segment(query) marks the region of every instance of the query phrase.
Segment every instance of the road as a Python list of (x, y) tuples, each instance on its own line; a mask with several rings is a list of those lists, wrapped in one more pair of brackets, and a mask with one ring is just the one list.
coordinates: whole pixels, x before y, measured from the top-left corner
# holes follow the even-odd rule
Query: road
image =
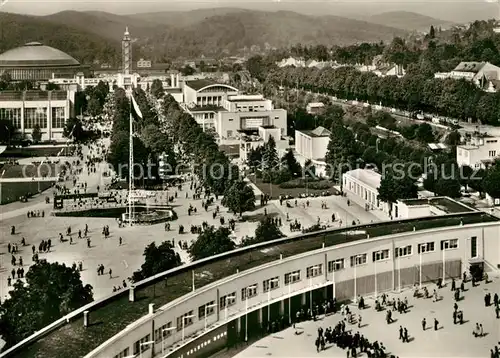
[[(459, 121), (459, 126), (461, 127), (458, 131), (462, 134), (469, 133), (473, 133), (477, 131), (484, 133), (486, 132), (491, 135), (496, 136), (500, 136), (500, 127), (496, 127), (489, 125), (480, 125), (477, 123), (470, 123), (463, 121)], [(411, 118), (407, 112), (397, 109), (393, 113), (390, 107), (383, 107), (380, 109), (390, 113), (396, 120), (415, 123), (428, 123), (436, 129), (443, 130), (443, 126), (428, 121), (418, 120)], [(356, 106), (357, 107), (363, 107), (364, 102), (358, 102), (358, 104), (354, 104), (355, 101), (348, 101), (340, 100), (335, 97), (320, 93), (316, 93), (309, 91), (305, 92), (312, 95), (319, 95), (328, 96), (333, 103), (341, 106), (345, 108)]]

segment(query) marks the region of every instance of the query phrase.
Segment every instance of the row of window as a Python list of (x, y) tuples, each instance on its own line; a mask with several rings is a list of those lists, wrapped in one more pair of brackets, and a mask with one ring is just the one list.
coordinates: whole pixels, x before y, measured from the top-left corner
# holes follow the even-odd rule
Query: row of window
[[(42, 107), (40, 108), (24, 108), (24, 118), (25, 122), (24, 125), (26, 129), (31, 129), (38, 124), (42, 129), (47, 127), (47, 107)], [(4, 120), (11, 121), (14, 128), (19, 130), (22, 126), (21, 123), (22, 119), (21, 112), (21, 108), (0, 108), (0, 120)], [(52, 115), (52, 128), (64, 128), (66, 122), (65, 113), (65, 107), (51, 107)]]

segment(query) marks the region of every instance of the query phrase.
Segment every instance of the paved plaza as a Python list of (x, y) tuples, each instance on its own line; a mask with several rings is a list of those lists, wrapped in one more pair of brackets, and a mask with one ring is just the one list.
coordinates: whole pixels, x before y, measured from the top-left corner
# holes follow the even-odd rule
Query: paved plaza
[[(485, 284), (483, 280), (478, 286), (472, 288), (470, 282), (466, 283), (466, 291), (457, 307), (464, 312), (464, 325), (453, 324), (452, 314), (454, 302), (450, 283), (438, 291), (442, 299), (434, 303), (431, 298), (413, 298), (411, 289), (404, 290), (400, 293), (389, 293), (389, 298), (408, 298), (409, 310), (404, 314), (393, 312), (394, 323), (388, 325), (385, 321), (385, 312), (375, 312), (373, 298), (366, 298), (365, 303), (370, 307), (360, 311), (355, 304), (350, 305), (351, 312), (362, 315), (361, 329), (355, 324), (346, 324), (346, 331), (350, 330), (353, 334), (358, 332), (371, 342), (377, 341), (383, 343), (388, 353), (400, 357), (490, 357), (490, 349), (499, 344), (500, 336), (500, 319), (496, 319), (494, 305), (485, 308), (484, 295), (489, 292), (493, 296), (495, 292), (500, 292), (500, 278), (494, 277), (491, 283)], [(309, 321), (298, 324), (295, 330), (291, 328), (268, 336), (254, 343), (234, 357), (243, 358), (272, 356), (283, 357), (346, 357), (347, 351), (328, 343), (325, 350), (318, 353), (314, 344), (318, 328), (334, 327), (342, 317), (339, 312), (326, 317), (322, 316), (315, 322)], [(404, 343), (398, 339), (400, 326), (408, 329), (410, 343)], [(476, 323), (483, 324), (485, 336), (476, 339), (472, 333)], [(427, 323), (426, 331), (422, 330), (421, 321), (425, 316)], [(436, 332), (433, 327), (434, 317), (439, 321), (439, 328)], [(430, 293), (437, 286), (428, 285)], [(367, 356), (364, 352), (357, 357)]]
[[(189, 183), (184, 183), (181, 190), (170, 188), (169, 195), (173, 195), (177, 190), (177, 197), (172, 204), (178, 216), (171, 224), (171, 230), (166, 232), (163, 224), (119, 228), (118, 223), (114, 218), (61, 217), (51, 216), (52, 202), (46, 205), (44, 197), (52, 197), (55, 189), (51, 189), (33, 198), (27, 203), (14, 202), (0, 207), (0, 288), (0, 297), (5, 298), (8, 292), (7, 277), (12, 274), (11, 256), (8, 252), (7, 245), (17, 243), (19, 250), (15, 258), (22, 257), (25, 273), (32, 263), (32, 245), (38, 246), (42, 240), (52, 239), (52, 247), (49, 253), (39, 253), (39, 258), (54, 262), (64, 263), (70, 266), (74, 263), (82, 262), (83, 268), (81, 274), (83, 282), (93, 285), (95, 299), (111, 294), (114, 286), (118, 287), (139, 268), (143, 262), (143, 252), (145, 247), (152, 242), (160, 243), (166, 240), (175, 240), (175, 249), (185, 263), (190, 261), (187, 251), (180, 248), (178, 244), (180, 240), (190, 245), (199, 235), (190, 233), (190, 225), (201, 225), (205, 220), (209, 225), (220, 226), (219, 216), (213, 219), (213, 211), (219, 206), (221, 214), (227, 221), (235, 216), (221, 204), (221, 198), (205, 211), (201, 206), (201, 199), (193, 201)], [(321, 225), (336, 227), (351, 225), (353, 221), (364, 223), (380, 220), (373, 212), (367, 212), (350, 198), (351, 205), (347, 205), (348, 198), (336, 196), (318, 198), (298, 199), (295, 207), (295, 199), (288, 200), (292, 207), (288, 208), (285, 201), (281, 206), (278, 200), (272, 200), (265, 206), (268, 215), (281, 218), (283, 224), (281, 230), (286, 235), (299, 233), (291, 232), (289, 223), (298, 220), (306, 228), (316, 224), (319, 216)], [(264, 217), (264, 207), (259, 207), (255, 211), (243, 214), (247, 220), (237, 223), (232, 237), (238, 245), (245, 236), (253, 236), (259, 220)], [(78, 183), (87, 182), (87, 192), (95, 191), (98, 185), (102, 189), (111, 179), (100, 174), (108, 169), (106, 163), (102, 162), (97, 167), (97, 173), (88, 174), (85, 168), (77, 179)], [(92, 246), (88, 249), (86, 239), (78, 239), (78, 231), (84, 229), (87, 224)], [(67, 227), (71, 227), (73, 243), (58, 241), (59, 233), (66, 233)], [(44, 211), (45, 217), (27, 218), (27, 211)], [(103, 264), (107, 273), (112, 269), (112, 275), (97, 276), (97, 266)], [(109, 226), (110, 235), (106, 240), (102, 233), (103, 226)], [(190, 204), (197, 208), (197, 212), (189, 216), (187, 211)], [(185, 234), (179, 235), (178, 230), (180, 225), (184, 226)], [(16, 226), (16, 235), (10, 235), (11, 226)], [(22, 247), (20, 243), (23, 237), (26, 241), (26, 246)], [(62, 162), (75, 159), (60, 157)], [(84, 147), (84, 158), (90, 149)], [(65, 185), (72, 189), (72, 184), (69, 180)], [(336, 215), (336, 221), (332, 222), (332, 214)], [(119, 237), (123, 238), (123, 244), (119, 245)], [(105, 139), (105, 146), (109, 145), (109, 139)], [(40, 158), (29, 158), (30, 162)], [(321, 208), (322, 204), (326, 204), (326, 209)], [(260, 199), (257, 194), (257, 206)]]

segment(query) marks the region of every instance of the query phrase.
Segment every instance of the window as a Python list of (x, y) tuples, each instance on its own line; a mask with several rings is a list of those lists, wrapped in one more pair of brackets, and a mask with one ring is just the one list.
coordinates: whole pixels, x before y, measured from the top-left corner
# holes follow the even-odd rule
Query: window
[(412, 247), (413, 246), (409, 245), (408, 246), (396, 248), (395, 251), (395, 255), (396, 259), (398, 257), (410, 256), (412, 253)]
[(10, 121), (15, 129), (20, 129), (21, 127), (21, 108), (0, 108), (0, 120)]
[(65, 108), (63, 107), (52, 107), (52, 128), (64, 128), (65, 124)]
[(448, 240), (442, 240), (441, 243), (441, 250), (447, 250), (454, 249), (458, 248), (458, 239), (452, 239)]
[(478, 237), (474, 236), (472, 237), (471, 238), (471, 258), (476, 258), (477, 256), (477, 238)]
[(113, 357), (115, 358), (124, 358), (129, 356), (129, 349), (128, 347), (123, 350), (123, 351), (118, 354)]
[(177, 325), (176, 327), (177, 331), (181, 331), (183, 327), (186, 327), (193, 324), (193, 311), (190, 311), (179, 317), (177, 317)]
[(198, 314), (198, 318), (201, 319), (205, 318), (205, 314), (208, 316), (214, 314), (215, 310), (215, 301), (211, 301), (204, 305), (200, 306), (199, 305)]
[(418, 244), (418, 253), (421, 254), (419, 253), (433, 252), (434, 250), (434, 242), (430, 242), (426, 243)]
[(306, 277), (308, 278), (312, 278), (318, 276), (322, 274), (322, 264), (318, 264), (313, 266), (307, 267), (306, 272)]
[(338, 271), (343, 269), (345, 268), (344, 263), (344, 259), (342, 258), (343, 259), (339, 259), (331, 261), (328, 262), (328, 272)]
[(249, 286), (242, 289), (241, 292), (242, 300), (246, 300), (248, 294), (248, 298), (251, 298), (257, 295), (257, 284), (255, 284), (250, 286)]
[(295, 270), (297, 271), (290, 272), (285, 274), (284, 277), (285, 285), (289, 285), (290, 283), (294, 283), (300, 281), (300, 270)]
[(47, 127), (47, 107), (43, 107), (39, 108), (24, 108), (24, 114), (25, 128), (30, 129), (34, 128), (37, 124), (42, 129)]
[(373, 262), (378, 261), (389, 259), (389, 249), (383, 249), (385, 250), (376, 251), (372, 253), (372, 258)]
[(160, 342), (162, 340), (162, 336), (164, 338), (170, 337), (172, 333), (171, 330), (167, 330), (167, 329), (172, 327), (172, 322), (168, 322), (167, 324), (162, 325), (162, 326), (155, 330), (154, 334), (156, 343)]
[(234, 305), (236, 302), (236, 292), (233, 292), (233, 293), (220, 297), (219, 303), (219, 307), (223, 310), (226, 306), (226, 302), (228, 307)]
[(495, 157), (496, 155), (496, 150), (490, 150), (489, 153), (489, 157)]
[(277, 289), (279, 286), (279, 277), (276, 277), (266, 280), (263, 281), (263, 292), (267, 292), (271, 290)]
[(134, 355), (139, 354), (140, 350), (143, 352), (151, 348), (151, 345), (142, 345), (141, 347), (141, 344), (150, 341), (150, 336), (149, 334), (147, 335), (138, 341), (135, 342), (134, 345), (133, 353)]
[(362, 254), (358, 255), (352, 256), (350, 258), (350, 263), (351, 267), (359, 266), (365, 264), (366, 264), (367, 258), (367, 254)]

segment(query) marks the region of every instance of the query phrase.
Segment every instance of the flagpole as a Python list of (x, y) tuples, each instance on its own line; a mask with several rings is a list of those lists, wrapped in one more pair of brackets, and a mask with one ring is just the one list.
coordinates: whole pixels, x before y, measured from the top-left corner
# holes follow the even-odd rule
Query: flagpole
[(132, 212), (133, 208), (132, 200), (133, 180), (134, 176), (133, 171), (133, 163), (134, 165), (133, 156), (133, 130), (132, 107), (132, 98), (130, 98), (130, 104), (129, 123), (130, 131), (129, 138), (130, 142), (129, 147), (129, 226), (132, 226), (133, 214)]

